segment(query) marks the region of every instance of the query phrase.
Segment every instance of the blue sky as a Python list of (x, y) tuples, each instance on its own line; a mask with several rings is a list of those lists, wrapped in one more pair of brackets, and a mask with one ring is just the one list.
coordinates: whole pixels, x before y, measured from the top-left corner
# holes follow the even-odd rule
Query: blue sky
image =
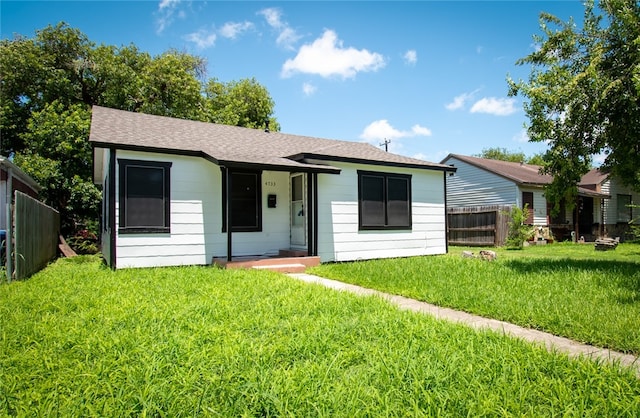
[(540, 34), (539, 13), (550, 12), (565, 21), (572, 17), (580, 23), (584, 9), (581, 1), (347, 1), (188, 1), (178, 0), (144, 1), (4, 1), (0, 2), (1, 36), (6, 39), (18, 34), (33, 38), (36, 30), (63, 21), (85, 33), (95, 44), (124, 45), (134, 44), (141, 50), (156, 55), (172, 48), (205, 57), (208, 63), (207, 77), (226, 82), (253, 77), (268, 90), (276, 104), (275, 113), (283, 132), (326, 138), (368, 142), (377, 146), (389, 139), (389, 151), (438, 163), (449, 153), (472, 155), (492, 146), (532, 155), (545, 149), (545, 144), (528, 142), (523, 126), (527, 121), (522, 106), (522, 97), (508, 98), (506, 78), (528, 79), (529, 68), (515, 65), (516, 61), (534, 50), (533, 34)]

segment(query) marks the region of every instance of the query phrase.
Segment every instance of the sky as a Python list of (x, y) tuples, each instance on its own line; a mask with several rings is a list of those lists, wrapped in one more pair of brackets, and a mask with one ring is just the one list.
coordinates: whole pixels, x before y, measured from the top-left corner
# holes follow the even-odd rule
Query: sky
[(546, 144), (528, 142), (525, 126), (528, 121), (523, 109), (523, 97), (508, 97), (507, 77), (528, 80), (530, 67), (516, 65), (516, 61), (535, 51), (534, 35), (542, 35), (538, 19), (541, 12), (549, 12), (565, 22), (572, 18), (580, 25), (584, 11), (583, 2), (575, 0), (536, 1), (239, 1), (166, 0), (156, 1), (2, 1), (0, 5), (0, 30), (2, 39), (13, 39), (16, 34), (32, 38), (36, 31), (63, 21), (84, 33), (95, 44), (122, 46), (132, 44), (154, 56), (175, 49), (203, 57), (207, 60), (207, 77), (227, 82), (253, 78), (268, 90), (275, 103), (275, 115), (284, 133), (342, 140), (367, 142), (392, 152), (437, 163), (450, 153), (475, 156), (488, 148), (501, 148), (531, 156), (546, 149)]

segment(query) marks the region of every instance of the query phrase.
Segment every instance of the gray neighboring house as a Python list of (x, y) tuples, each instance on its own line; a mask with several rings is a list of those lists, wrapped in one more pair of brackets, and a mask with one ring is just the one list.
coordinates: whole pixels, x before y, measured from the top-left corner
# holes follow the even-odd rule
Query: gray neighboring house
[(320, 258), (322, 262), (438, 254), (447, 252), (445, 193), (446, 177), (456, 169), (444, 164), (433, 163), (385, 152), (369, 144), (325, 139), (150, 115), (93, 106), (90, 139), (94, 152), (94, 181), (103, 187), (102, 253), (111, 268), (210, 264), (213, 258), (247, 256), (276, 256), (281, 249), (291, 249)]
[(41, 187), (37, 182), (18, 167), (10, 160), (4, 156), (0, 156), (0, 230), (6, 231), (10, 214), (10, 211), (7, 210), (8, 204), (12, 204), (14, 197), (14, 191), (20, 191), (37, 200)]
[(605, 229), (605, 224), (614, 220), (611, 205), (611, 182), (598, 171), (593, 171), (584, 176), (578, 187), (579, 203), (578, 210), (569, 211), (564, 209), (565, 205), (561, 202), (558, 216), (552, 217), (552, 203), (548, 202), (544, 194), (544, 186), (552, 182), (552, 176), (540, 174), (540, 166), (520, 163), (480, 158), (456, 154), (450, 154), (440, 162), (457, 168), (456, 174), (447, 178), (447, 206), (452, 207), (464, 207), (488, 205), (504, 205), (522, 207), (526, 204), (531, 211), (527, 223), (533, 225), (550, 228), (557, 240), (567, 239), (575, 228), (577, 223), (579, 234), (590, 240), (614, 231)]

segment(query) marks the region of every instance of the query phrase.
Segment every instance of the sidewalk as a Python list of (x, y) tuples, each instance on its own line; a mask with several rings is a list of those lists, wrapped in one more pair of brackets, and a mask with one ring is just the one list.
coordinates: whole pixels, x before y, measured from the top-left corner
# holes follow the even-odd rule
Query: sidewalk
[(513, 324), (446, 308), (439, 307), (431, 304), (400, 296), (385, 293), (337, 281), (303, 273), (293, 273), (288, 276), (307, 282), (319, 284), (329, 288), (366, 296), (373, 295), (381, 297), (398, 306), (399, 308), (432, 315), (436, 318), (464, 324), (477, 329), (489, 329), (501, 332), (545, 347), (550, 351), (562, 352), (574, 357), (581, 356), (604, 362), (618, 363), (623, 367), (627, 367), (634, 372), (640, 379), (640, 358), (627, 354), (579, 343), (575, 341), (540, 331), (521, 327)]

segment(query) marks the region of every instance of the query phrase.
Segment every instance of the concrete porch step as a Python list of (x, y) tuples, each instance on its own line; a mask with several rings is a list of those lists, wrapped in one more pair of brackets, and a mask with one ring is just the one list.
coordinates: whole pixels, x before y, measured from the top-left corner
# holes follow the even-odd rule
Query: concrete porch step
[(284, 273), (304, 273), (306, 268), (304, 264), (295, 263), (293, 264), (284, 264), (262, 265), (258, 265), (251, 267), (254, 269), (267, 270), (279, 272)]
[(305, 268), (320, 265), (320, 257), (316, 256), (306, 257), (237, 257), (230, 261), (220, 258), (214, 258), (213, 263), (224, 268), (248, 268), (269, 269), (275, 271), (288, 273), (303, 272)]

